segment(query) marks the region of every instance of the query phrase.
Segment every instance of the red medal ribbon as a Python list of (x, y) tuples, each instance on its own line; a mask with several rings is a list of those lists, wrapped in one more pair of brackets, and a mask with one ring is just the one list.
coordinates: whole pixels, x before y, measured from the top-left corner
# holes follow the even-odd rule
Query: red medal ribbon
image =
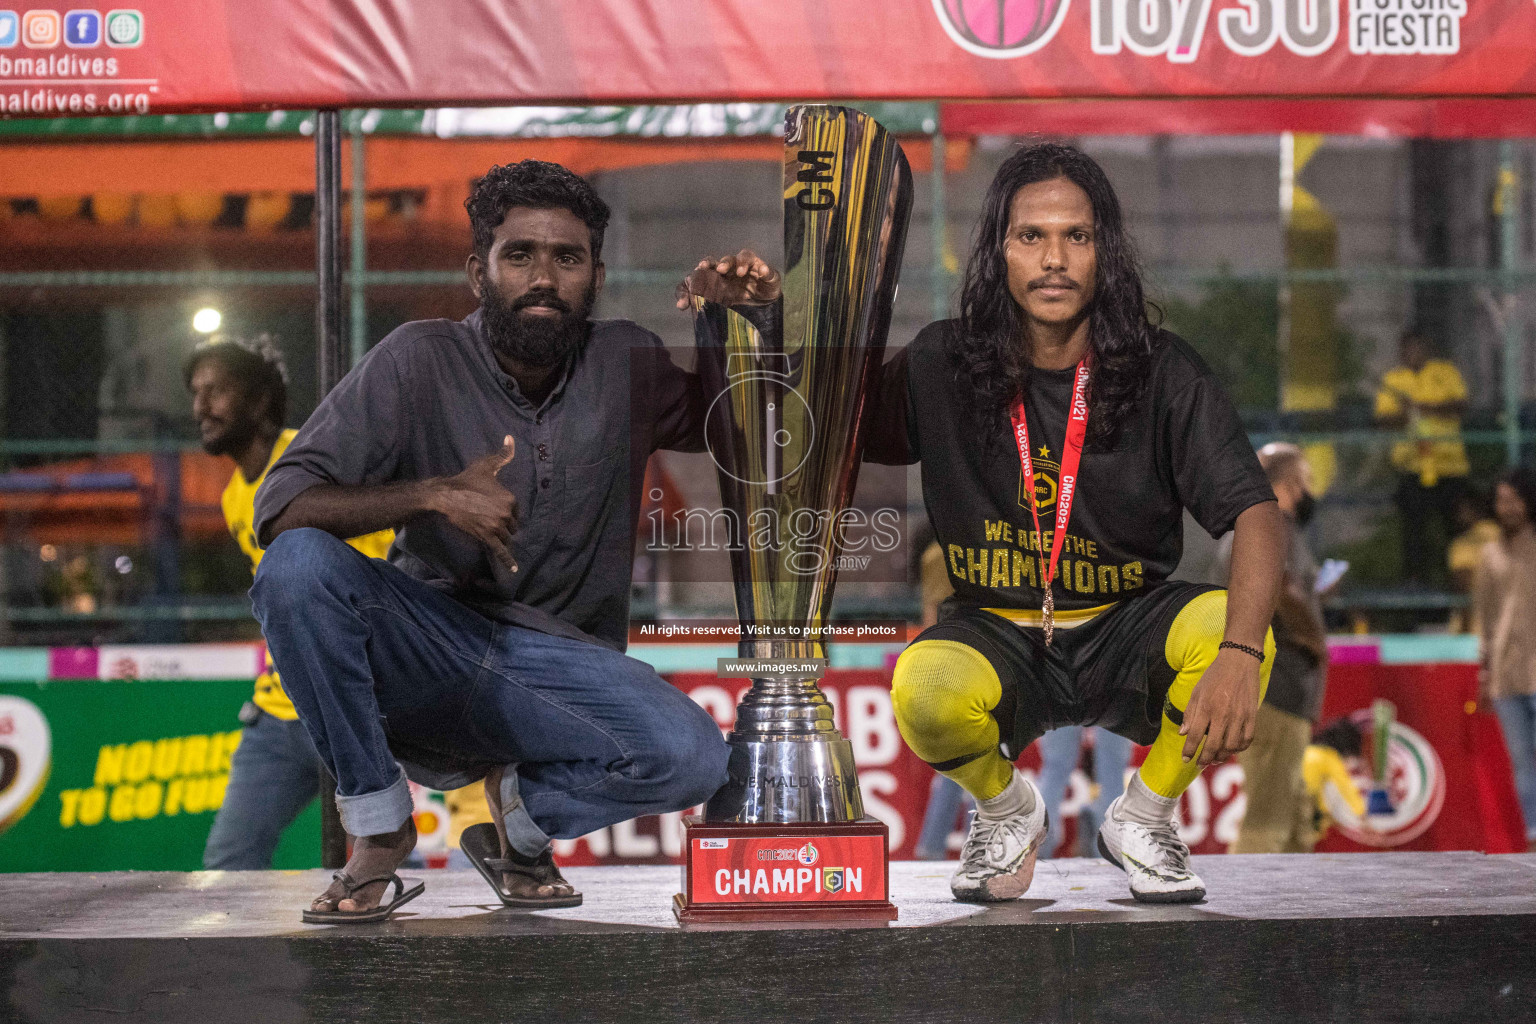
[[(1090, 374), (1087, 356), (1077, 364), (1071, 403), (1060, 465), (1056, 520), (1049, 561), (1044, 573), (1043, 624), (1046, 645), (1051, 646), (1054, 630), (1054, 602), (1052, 588), (1077, 488), (1077, 478), (1089, 413), (1086, 391)], [(1010, 412), (1021, 463), (1025, 486), (1037, 536), (1042, 536), (1035, 497), (1035, 478), (1026, 413), (1021, 395)]]

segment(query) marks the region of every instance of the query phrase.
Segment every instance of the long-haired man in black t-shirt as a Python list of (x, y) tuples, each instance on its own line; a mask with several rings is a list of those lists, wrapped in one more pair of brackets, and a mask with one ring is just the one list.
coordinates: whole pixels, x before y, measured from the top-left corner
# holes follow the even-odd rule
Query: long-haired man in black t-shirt
[[(1284, 531), (1273, 493), (1227, 396), (1189, 345), (1150, 322), (1134, 251), (1111, 183), (1093, 160), (1070, 146), (1043, 144), (1022, 149), (1004, 162), (990, 187), (966, 276), (960, 319), (932, 324), (884, 367), (870, 422), (868, 459), (899, 465), (922, 461), (925, 503), (955, 590), (938, 623), (918, 636), (895, 666), (893, 700), (901, 733), (917, 755), (970, 791), (978, 805), (951, 889), (959, 900), (1015, 899), (1027, 890), (1046, 827), (1045, 801), (1011, 762), (1029, 743), (1051, 727), (1100, 725), (1153, 749), (1099, 830), (1099, 852), (1126, 871), (1136, 899), (1161, 902), (1199, 901), (1206, 891), (1172, 822), (1177, 799), (1203, 768), (1248, 747), (1274, 649), (1268, 631), (1283, 561)], [(1184, 508), (1215, 536), (1235, 529), (1231, 590), (1168, 582), (1181, 553)], [(695, 291), (713, 277), (766, 272), (756, 255), (745, 252), (695, 272)]]

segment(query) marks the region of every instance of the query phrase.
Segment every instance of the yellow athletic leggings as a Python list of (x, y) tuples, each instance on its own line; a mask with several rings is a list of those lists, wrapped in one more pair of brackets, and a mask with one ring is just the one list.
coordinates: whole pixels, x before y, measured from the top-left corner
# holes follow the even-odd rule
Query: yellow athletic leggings
[[(954, 640), (923, 640), (905, 649), (895, 667), (892, 695), (898, 726), (909, 748), (980, 801), (999, 795), (1010, 781), (1013, 766), (999, 753), (999, 725), (991, 713), (1002, 698), (1001, 681), (988, 659), (972, 647)], [(1226, 591), (1209, 591), (1194, 598), (1174, 618), (1165, 645), (1166, 661), (1177, 672), (1168, 692), (1168, 703), (1182, 716), (1197, 683), (1216, 657), (1226, 623)], [(1185, 763), (1181, 757), (1185, 739), (1164, 707), (1160, 731), (1139, 771), (1143, 782), (1154, 792), (1166, 797), (1178, 797), (1201, 771), (1196, 757)], [(1261, 700), (1267, 688), (1274, 655), (1273, 634), (1265, 635), (1265, 658), (1260, 673)]]

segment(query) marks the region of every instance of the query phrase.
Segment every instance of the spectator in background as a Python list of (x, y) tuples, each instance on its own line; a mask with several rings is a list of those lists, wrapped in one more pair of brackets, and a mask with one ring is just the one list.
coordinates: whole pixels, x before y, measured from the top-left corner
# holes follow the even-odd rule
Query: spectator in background
[[(1486, 493), (1470, 487), (1458, 499), (1455, 517), (1459, 533), (1451, 543), (1447, 555), (1447, 567), (1450, 572), (1452, 589), (1458, 594), (1470, 596), (1484, 547), (1500, 537), (1500, 527), (1489, 513)], [(1452, 633), (1477, 632), (1477, 626), (1472, 616), (1460, 608), (1452, 612), (1450, 627)]]
[(1399, 341), (1402, 364), (1387, 372), (1375, 400), (1375, 418), (1381, 425), (1405, 431), (1412, 438), (1395, 444), (1390, 459), (1399, 476), (1395, 499), (1401, 516), (1401, 548), (1404, 579), (1423, 584), (1439, 584), (1447, 547), (1455, 531), (1456, 504), (1470, 468), (1460, 436), (1460, 419), (1466, 407), (1467, 387), (1455, 365), (1446, 359), (1435, 358), (1428, 337), (1416, 329), (1407, 331)]
[(1524, 469), (1507, 471), (1495, 488), (1494, 511), (1502, 536), (1484, 548), (1473, 591), (1475, 616), (1481, 637), (1482, 697), (1494, 703), (1514, 767), (1516, 784), (1531, 850), (1536, 853), (1536, 529), (1532, 529), (1536, 508), (1536, 474)]
[[(287, 408), (287, 372), (281, 353), (267, 334), (249, 340), (217, 338), (198, 344), (184, 365), (184, 382), (192, 398), (194, 417), (204, 451), (233, 459), (236, 467), (220, 499), (228, 530), (251, 561), (253, 573), (263, 556), (252, 531), (254, 496), (271, 464), (282, 454), (297, 431), (283, 429)], [(245, 727), (232, 759), (228, 785), (204, 851), (204, 867), (211, 870), (257, 870), (270, 868), (281, 833), (319, 793), (321, 770), (319, 757), (282, 686), (268, 654), (265, 671), (257, 678), (253, 698), (243, 706), (238, 717)], [(394, 534), (387, 531), (355, 539), (350, 543), (371, 557), (384, 557)]]
[[(1302, 451), (1293, 444), (1272, 443), (1257, 453), (1285, 517), (1288, 544), (1283, 579), (1273, 624), (1276, 652), (1268, 691), (1258, 713), (1252, 745), (1237, 756), (1244, 770), (1247, 810), (1231, 853), (1309, 852), (1316, 838), (1313, 809), (1303, 772), (1304, 759), (1323, 701), (1327, 662), (1326, 633), (1316, 583), (1318, 568), (1302, 533), (1314, 510), (1311, 468)], [(1230, 540), (1223, 547), (1222, 566), (1229, 565)]]
[[(253, 500), (269, 466), (282, 454), (297, 431), (282, 429), (287, 409), (287, 373), (281, 353), (269, 335), (249, 340), (217, 338), (197, 346), (183, 368), (202, 445), (209, 454), (229, 456), (236, 466), (220, 501), (228, 530), (256, 569), (263, 555), (252, 534)], [(203, 866), (212, 870), (257, 870), (269, 868), (282, 832), (320, 792), (320, 760), (285, 691), (268, 654), (265, 671), (257, 678), (252, 700), (243, 705), (239, 717), (245, 728), (232, 760), (229, 783), (206, 844)], [(454, 846), (466, 823), (490, 821), (479, 785), (445, 795), (455, 820), (449, 846)], [(385, 558), (394, 533), (387, 530), (353, 539), (352, 545), (370, 557)]]

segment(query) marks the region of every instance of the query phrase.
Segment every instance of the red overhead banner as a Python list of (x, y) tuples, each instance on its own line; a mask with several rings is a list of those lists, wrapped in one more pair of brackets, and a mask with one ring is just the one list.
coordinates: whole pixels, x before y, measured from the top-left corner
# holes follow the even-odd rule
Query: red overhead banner
[(822, 99), (1007, 99), (1069, 97), (1536, 96), (1536, 3), (1531, 0), (974, 0), (788, 0), (582, 0), (578, 2), (479, 0), (137, 0), (138, 8), (84, 8), (25, 0), (0, 13), (0, 111), (9, 116), (163, 113), (283, 108)]
[(1029, 134), (1056, 135), (1265, 135), (1288, 131), (1384, 138), (1536, 138), (1536, 99), (1407, 99), (1403, 98), (1337, 99), (1188, 99), (1170, 100), (1051, 100), (1020, 102), (960, 102), (941, 105), (940, 130), (952, 137)]

